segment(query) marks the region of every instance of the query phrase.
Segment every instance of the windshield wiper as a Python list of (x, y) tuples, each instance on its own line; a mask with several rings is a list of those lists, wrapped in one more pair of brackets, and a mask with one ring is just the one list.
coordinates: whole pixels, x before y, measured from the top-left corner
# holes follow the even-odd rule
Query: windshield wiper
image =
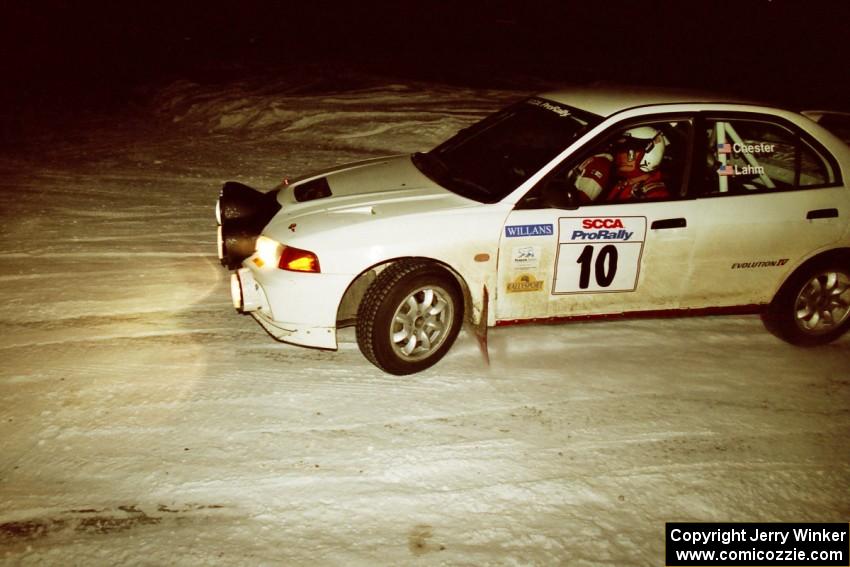
[(465, 178), (455, 177), (450, 177), (451, 181), (457, 184), (462, 186), (467, 189), (470, 189), (474, 192), (489, 198), (492, 197), (491, 191), (487, 188), (475, 182)]
[(465, 196), (469, 194), (475, 194), (486, 197), (488, 199), (492, 198), (492, 194), (490, 190), (483, 186), (475, 182), (468, 179), (452, 175), (446, 163), (437, 156), (432, 153), (426, 153), (418, 152), (413, 154), (411, 159), (416, 167), (423, 173), (434, 181), (441, 185), (451, 188), (455, 192)]

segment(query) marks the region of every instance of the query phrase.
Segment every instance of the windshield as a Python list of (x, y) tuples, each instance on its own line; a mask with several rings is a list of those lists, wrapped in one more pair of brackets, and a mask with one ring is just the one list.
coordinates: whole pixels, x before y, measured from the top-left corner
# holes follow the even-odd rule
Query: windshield
[(424, 174), (451, 191), (480, 202), (493, 203), (502, 199), (562, 151), (589, 127), (602, 120), (596, 116), (546, 99), (530, 98), (503, 110), (460, 132), (428, 153), (414, 153), (413, 162)]

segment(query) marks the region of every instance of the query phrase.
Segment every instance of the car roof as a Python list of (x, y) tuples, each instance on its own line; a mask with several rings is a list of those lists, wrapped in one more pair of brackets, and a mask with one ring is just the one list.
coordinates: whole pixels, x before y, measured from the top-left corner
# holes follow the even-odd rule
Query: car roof
[(667, 104), (724, 103), (764, 106), (774, 106), (760, 101), (747, 100), (737, 97), (708, 92), (681, 89), (606, 85), (581, 87), (550, 91), (542, 93), (538, 96), (604, 117), (608, 117), (629, 108)]

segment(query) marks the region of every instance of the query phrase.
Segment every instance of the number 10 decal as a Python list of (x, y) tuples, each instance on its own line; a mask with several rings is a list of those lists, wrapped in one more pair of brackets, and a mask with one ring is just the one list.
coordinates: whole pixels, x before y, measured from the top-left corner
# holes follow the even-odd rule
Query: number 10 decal
[(646, 229), (646, 217), (582, 217), (559, 219), (559, 240), (553, 289), (554, 294), (634, 291), (637, 284)]
[[(606, 245), (601, 248), (594, 264), (595, 279), (598, 286), (605, 288), (610, 286), (613, 281), (617, 271), (618, 253), (615, 245)], [(591, 262), (594, 252), (594, 247), (591, 245), (586, 245), (583, 250), (577, 261), (581, 266), (581, 271), (579, 279), (579, 289), (588, 289), (591, 272)]]

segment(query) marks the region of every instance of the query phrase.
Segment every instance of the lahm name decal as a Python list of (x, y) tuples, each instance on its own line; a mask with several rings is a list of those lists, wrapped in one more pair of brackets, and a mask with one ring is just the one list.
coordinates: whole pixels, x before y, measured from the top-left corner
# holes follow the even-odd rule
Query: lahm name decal
[(746, 269), (763, 268), (781, 266), (785, 265), (790, 259), (785, 258), (783, 259), (764, 261), (759, 261), (736, 263), (732, 263), (731, 269), (735, 270), (740, 269)]
[(744, 165), (739, 167), (738, 165), (726, 165), (720, 167), (716, 172), (721, 176), (753, 175), (765, 175), (765, 170), (763, 166)]

